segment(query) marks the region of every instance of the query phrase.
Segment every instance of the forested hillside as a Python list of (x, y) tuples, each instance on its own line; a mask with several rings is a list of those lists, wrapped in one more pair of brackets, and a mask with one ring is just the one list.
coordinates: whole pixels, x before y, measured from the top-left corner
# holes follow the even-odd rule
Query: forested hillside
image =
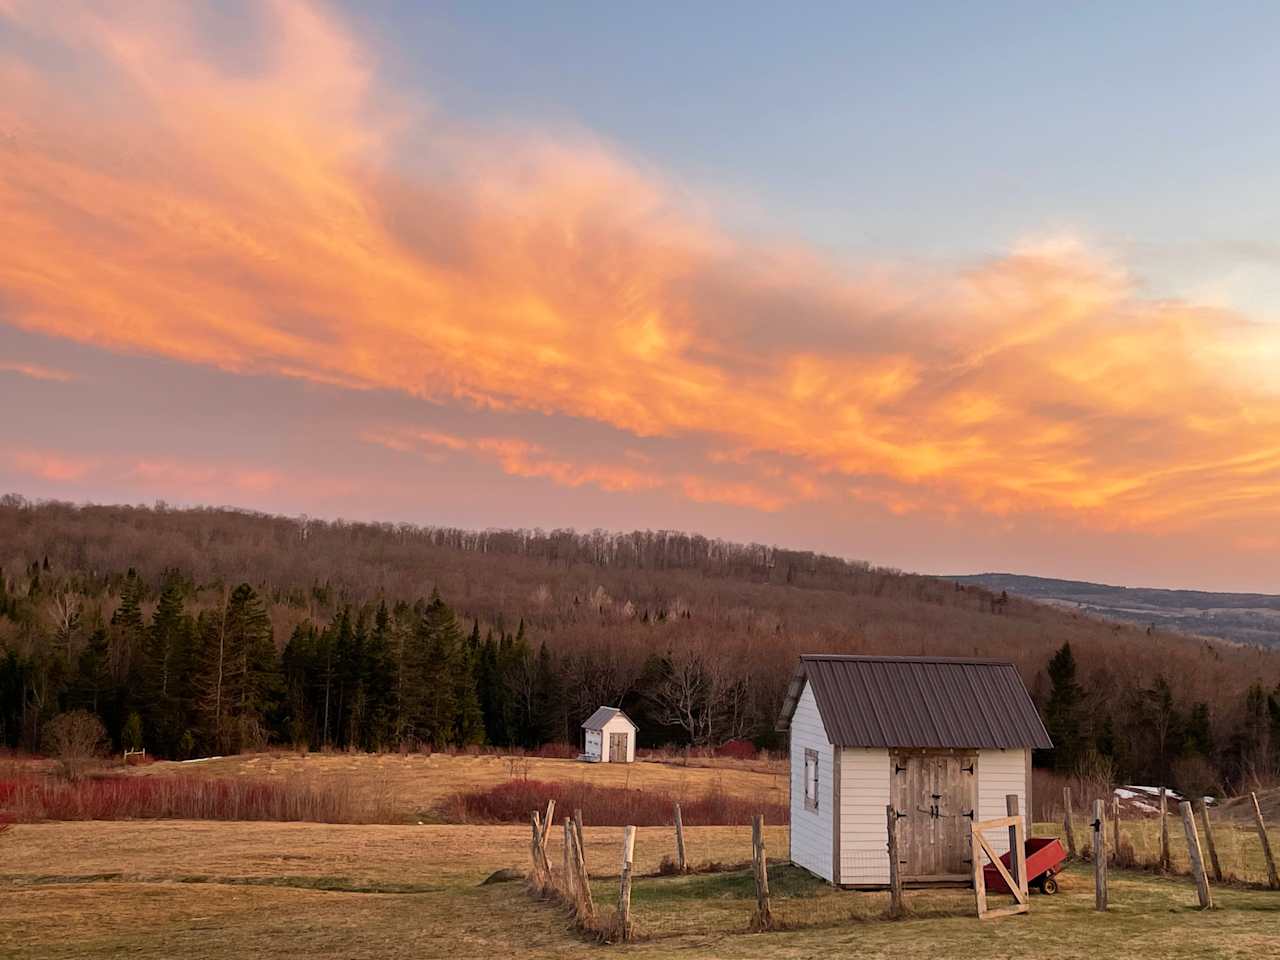
[(379, 749), (488, 743), (531, 747), (550, 741), (578, 742), (578, 723), (601, 703), (623, 705), (642, 725), (642, 742), (711, 745), (742, 736), (773, 744), (773, 721), (799, 652), (999, 656), (1017, 663), (1060, 747), (1044, 760), (1069, 771), (1082, 766), (1132, 780), (1173, 780), (1190, 790), (1273, 777), (1280, 750), (1280, 655), (1102, 621), (982, 589), (813, 554), (665, 532), (469, 531), (273, 517), (226, 509), (175, 509), (34, 503), (12, 495), (0, 499), (0, 732), (6, 745), (36, 749), (51, 717), (80, 707), (98, 713), (115, 745), (139, 745), (171, 757), (279, 745)]

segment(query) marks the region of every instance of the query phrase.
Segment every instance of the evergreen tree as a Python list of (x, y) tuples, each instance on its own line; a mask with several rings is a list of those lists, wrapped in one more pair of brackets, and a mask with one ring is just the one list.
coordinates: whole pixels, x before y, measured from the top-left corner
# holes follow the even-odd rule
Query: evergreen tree
[(1076, 663), (1068, 641), (1050, 659), (1047, 670), (1051, 685), (1049, 700), (1045, 711), (1045, 725), (1054, 745), (1053, 756), (1055, 769), (1064, 772), (1073, 772), (1084, 748), (1084, 739), (1082, 728), (1083, 690), (1076, 680)]
[(145, 737), (151, 749), (164, 754), (175, 753), (186, 722), (193, 624), (185, 612), (184, 583), (174, 572), (166, 578), (151, 624), (145, 635), (142, 654), (140, 696), (135, 703), (147, 719), (144, 725)]

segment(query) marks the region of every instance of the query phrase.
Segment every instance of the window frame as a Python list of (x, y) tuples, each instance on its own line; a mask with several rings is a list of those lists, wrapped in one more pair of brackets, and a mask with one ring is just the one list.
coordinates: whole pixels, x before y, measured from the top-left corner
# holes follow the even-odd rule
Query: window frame
[[(819, 808), (820, 774), (820, 763), (818, 751), (807, 747), (804, 752), (804, 805), (806, 810), (816, 812)], [(812, 776), (809, 774), (812, 769)], [(812, 785), (812, 792), (809, 790)]]

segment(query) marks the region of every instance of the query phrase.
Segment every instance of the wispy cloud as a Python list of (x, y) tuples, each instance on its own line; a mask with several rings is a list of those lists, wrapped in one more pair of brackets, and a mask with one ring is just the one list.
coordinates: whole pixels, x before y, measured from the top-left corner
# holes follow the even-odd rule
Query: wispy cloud
[(68, 382), (74, 380), (75, 376), (69, 372), (35, 363), (18, 361), (8, 361), (0, 360), (0, 373), (10, 373), (36, 380), (58, 382)]
[[(434, 448), (489, 460), (510, 474), (617, 490), (663, 488), (690, 498), (777, 509), (806, 498), (858, 498), (898, 510), (967, 510), (999, 516), (1034, 511), (1109, 527), (1274, 521), (1280, 512), (1280, 401), (1265, 364), (1280, 357), (1278, 332), (1226, 311), (1144, 298), (1122, 266), (1071, 240), (1026, 247), (958, 271), (899, 266), (849, 270), (798, 249), (741, 246), (661, 179), (595, 141), (502, 136), (416, 112), (376, 80), (373, 55), (321, 8), (283, 0), (265, 6), (255, 67), (225, 63), (202, 39), (194, 14), (50, 12), (43, 3), (8, 0), (0, 14), (42, 54), (0, 56), (0, 212), (9, 239), (0, 279), (7, 322), (47, 335), (224, 368), (411, 395), (445, 403), (552, 414), (608, 425), (622, 437), (675, 438), (701, 448), (704, 464), (652, 472), (594, 450), (547, 450), (493, 438), (456, 437)], [(702, 470), (727, 451), (743, 465), (736, 479)], [(46, 68), (50, 48), (77, 59), (76, 74)]]

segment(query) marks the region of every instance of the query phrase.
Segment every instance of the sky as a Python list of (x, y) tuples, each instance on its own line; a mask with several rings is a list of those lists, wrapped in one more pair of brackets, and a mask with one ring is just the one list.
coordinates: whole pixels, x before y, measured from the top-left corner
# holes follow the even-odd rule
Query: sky
[(1280, 592), (1280, 128), (1268, 121), (1280, 71), (1273, 49), (1280, 9), (1266, 4), (777, 4), (589, 5), (254, 2), (93, 4), (0, 0), (0, 490), (72, 501), (230, 505), (287, 514), (484, 527), (666, 528), (806, 548), (927, 573), (1009, 571), (1128, 584)]

